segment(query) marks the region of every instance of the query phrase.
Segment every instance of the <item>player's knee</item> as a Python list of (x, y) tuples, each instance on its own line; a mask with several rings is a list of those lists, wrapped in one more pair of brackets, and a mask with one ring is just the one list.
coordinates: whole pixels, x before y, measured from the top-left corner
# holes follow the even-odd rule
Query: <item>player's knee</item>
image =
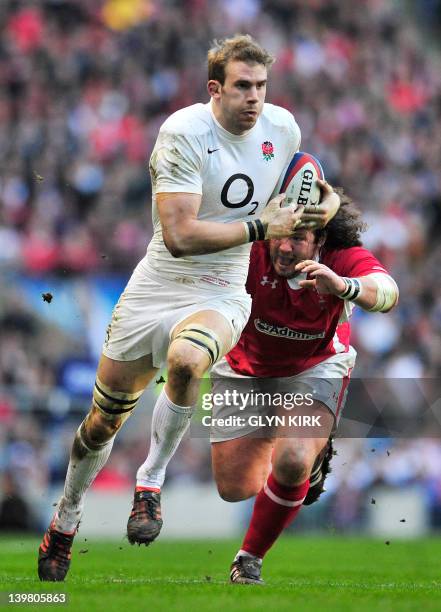
[(294, 485), (303, 482), (308, 479), (311, 468), (311, 463), (308, 450), (301, 446), (297, 447), (286, 447), (277, 457), (273, 467), (276, 477), (283, 482), (281, 484)]
[(112, 438), (120, 428), (123, 422), (123, 420), (120, 415), (111, 415), (113, 416), (104, 415), (94, 407), (93, 408), (84, 421), (83, 437), (86, 444), (91, 448), (98, 447)]
[(167, 361), (168, 369), (168, 383), (175, 387), (186, 388), (194, 381), (203, 377), (205, 369), (198, 361), (184, 352), (174, 350), (169, 356)]
[(173, 356), (178, 357), (187, 363), (194, 363), (198, 370), (200, 378), (207, 369), (217, 361), (221, 355), (222, 342), (219, 336), (215, 331), (208, 327), (197, 323), (191, 322), (178, 332), (173, 339), (168, 356)]
[(85, 421), (86, 432), (85, 432), (91, 444), (99, 445), (104, 443), (114, 436), (125, 421), (130, 416), (144, 390), (142, 390), (131, 393), (124, 391), (115, 391), (105, 384), (97, 377), (94, 387), (93, 394), (93, 406), (91, 411)]
[(220, 497), (224, 500), (230, 502), (236, 502), (245, 500), (256, 495), (263, 486), (263, 482), (251, 479), (246, 480), (243, 481), (237, 478), (226, 479), (218, 480), (217, 486)]

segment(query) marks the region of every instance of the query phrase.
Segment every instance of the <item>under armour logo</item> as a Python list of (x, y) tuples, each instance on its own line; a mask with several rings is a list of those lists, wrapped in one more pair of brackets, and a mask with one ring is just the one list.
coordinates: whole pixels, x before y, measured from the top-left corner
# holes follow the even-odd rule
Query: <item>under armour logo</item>
[(264, 286), (268, 284), (272, 287), (270, 288), (275, 289), (278, 282), (280, 282), (276, 279), (270, 281), (267, 276), (263, 276), (261, 281), (260, 282), (261, 285)]

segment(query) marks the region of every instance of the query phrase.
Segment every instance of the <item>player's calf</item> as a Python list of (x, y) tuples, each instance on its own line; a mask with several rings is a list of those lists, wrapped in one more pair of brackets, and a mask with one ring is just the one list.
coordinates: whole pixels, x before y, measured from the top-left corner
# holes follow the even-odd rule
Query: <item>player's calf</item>
[(330, 437), (327, 443), (317, 457), (312, 469), (310, 477), (310, 487), (303, 503), (303, 505), (310, 505), (318, 500), (321, 494), (326, 490), (324, 486), (327, 475), (331, 472), (332, 469), (330, 465), (334, 453), (333, 448), (333, 439)]
[(246, 436), (240, 438), (218, 442), (213, 442), (211, 446), (212, 452), (212, 463), (213, 473), (219, 494), (225, 501), (235, 502), (250, 498), (258, 493), (263, 487), (271, 467), (271, 456), (274, 440), (270, 438), (258, 438)]

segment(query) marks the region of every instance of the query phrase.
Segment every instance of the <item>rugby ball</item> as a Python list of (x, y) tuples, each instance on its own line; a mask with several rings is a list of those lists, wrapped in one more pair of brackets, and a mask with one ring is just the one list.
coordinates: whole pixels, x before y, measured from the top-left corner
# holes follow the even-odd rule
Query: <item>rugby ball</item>
[(285, 172), (283, 178), (279, 192), (286, 193), (286, 198), (282, 205), (288, 205), (292, 204), (305, 206), (310, 205), (319, 205), (321, 193), (320, 189), (316, 183), (316, 179), (324, 179), (324, 174), (320, 163), (315, 157), (308, 153), (304, 152), (297, 152), (292, 159)]

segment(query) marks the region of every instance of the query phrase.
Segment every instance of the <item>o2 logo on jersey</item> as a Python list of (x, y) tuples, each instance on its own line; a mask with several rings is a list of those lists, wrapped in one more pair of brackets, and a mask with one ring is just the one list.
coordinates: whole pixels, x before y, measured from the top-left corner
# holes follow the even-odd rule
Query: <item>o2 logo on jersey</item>
[[(251, 201), (254, 194), (254, 185), (252, 179), (248, 176), (242, 173), (238, 173), (233, 175), (227, 180), (222, 189), (221, 196), (221, 201), (224, 206), (232, 209), (241, 208), (251, 203), (254, 208), (247, 214), (252, 216), (260, 203), (257, 201)], [(245, 182), (247, 186), (247, 192), (243, 200), (239, 202), (231, 202), (229, 199), (229, 191), (234, 182), (239, 180)]]

